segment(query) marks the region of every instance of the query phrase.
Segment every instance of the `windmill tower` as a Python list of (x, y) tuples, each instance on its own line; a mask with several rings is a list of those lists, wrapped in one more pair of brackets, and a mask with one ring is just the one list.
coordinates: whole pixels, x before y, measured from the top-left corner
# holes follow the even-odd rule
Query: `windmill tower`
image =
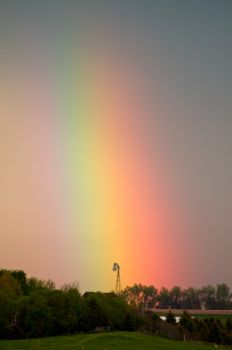
[(115, 289), (115, 293), (118, 294), (121, 292), (121, 286), (120, 271), (120, 267), (118, 263), (114, 263), (112, 269), (115, 273), (116, 271), (116, 278)]

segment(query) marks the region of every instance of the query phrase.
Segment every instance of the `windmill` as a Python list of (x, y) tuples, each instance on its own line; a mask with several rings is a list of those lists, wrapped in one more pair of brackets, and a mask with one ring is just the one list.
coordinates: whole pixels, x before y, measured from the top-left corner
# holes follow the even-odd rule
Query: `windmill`
[(112, 269), (115, 273), (116, 271), (116, 278), (115, 289), (115, 293), (118, 294), (121, 292), (121, 285), (120, 272), (120, 268), (119, 264), (115, 262), (113, 265)]

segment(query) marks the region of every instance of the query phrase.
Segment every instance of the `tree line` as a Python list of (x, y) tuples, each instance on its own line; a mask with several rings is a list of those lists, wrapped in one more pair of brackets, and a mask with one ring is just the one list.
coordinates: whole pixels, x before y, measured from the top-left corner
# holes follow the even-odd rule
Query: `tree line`
[(201, 319), (192, 316), (185, 311), (183, 311), (178, 324), (174, 315), (170, 310), (167, 314), (165, 322), (161, 320), (159, 316), (155, 313), (146, 310), (143, 317), (143, 332), (150, 334), (154, 334), (172, 339), (178, 340), (191, 341), (201, 341), (209, 343), (213, 343), (219, 345), (232, 345), (232, 318), (227, 318), (223, 321), (219, 319), (212, 317)]
[(231, 294), (230, 289), (226, 284), (221, 284), (215, 287), (210, 286), (199, 289), (189, 288), (185, 290), (175, 287), (170, 290), (163, 288), (159, 291), (153, 286), (146, 286), (139, 284), (125, 288), (118, 296), (114, 293), (88, 292), (81, 295), (77, 285), (73, 284), (65, 285), (58, 290), (52, 280), (45, 281), (34, 278), (27, 278), (25, 271), (0, 270), (0, 339), (17, 339), (72, 334), (84, 332), (115, 330), (138, 331), (150, 333), (181, 340), (183, 336), (189, 339), (196, 339), (216, 342), (217, 333), (217, 343), (229, 344), (232, 339), (232, 320), (229, 319), (228, 324), (222, 324), (218, 321), (210, 319), (207, 321), (193, 320), (188, 314), (184, 313), (180, 323), (176, 324), (173, 315), (169, 312), (167, 316), (167, 322), (163, 322), (151, 309), (156, 308), (156, 313), (159, 307), (166, 308), (200, 308), (202, 301), (206, 307), (212, 308), (230, 308), (231, 302)]
[(232, 293), (230, 288), (226, 283), (222, 283), (215, 286), (208, 285), (198, 289), (193, 287), (182, 289), (178, 285), (170, 289), (163, 287), (159, 290), (153, 286), (145, 286), (141, 284), (135, 284), (134, 286), (125, 288), (122, 292), (122, 294), (127, 303), (136, 305), (142, 309), (156, 308), (161, 309), (202, 309), (221, 310), (232, 309)]
[(60, 289), (55, 289), (55, 285), (51, 280), (43, 281), (36, 278), (27, 278), (25, 272), (21, 271), (16, 271), (0, 270), (0, 339), (14, 339), (50, 336), (65, 334), (72, 334), (80, 332), (90, 332), (98, 329), (123, 330), (131, 330), (135, 329), (136, 314), (132, 307), (127, 304), (122, 298), (113, 293), (89, 292), (81, 296), (77, 285), (65, 285)]

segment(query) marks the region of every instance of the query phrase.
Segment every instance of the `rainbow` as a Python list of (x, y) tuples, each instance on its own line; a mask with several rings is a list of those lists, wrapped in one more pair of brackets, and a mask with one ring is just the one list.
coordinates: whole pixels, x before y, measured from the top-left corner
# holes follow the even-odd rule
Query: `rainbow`
[[(85, 275), (91, 275), (92, 280), (90, 288), (108, 289), (113, 288), (111, 266), (114, 261), (120, 262), (122, 270), (123, 285), (137, 282), (150, 283), (157, 283), (161, 278), (163, 272), (156, 268), (162, 261), (163, 252), (168, 248), (167, 235), (169, 228), (165, 218), (170, 215), (162, 202), (164, 198), (164, 193), (158, 173), (153, 167), (148, 155), (148, 146), (145, 139), (141, 136), (142, 124), (141, 116), (145, 111), (143, 103), (139, 107), (137, 91), (130, 83), (132, 77), (125, 71), (125, 67), (116, 66), (115, 62), (104, 62), (103, 57), (95, 58), (94, 64), (85, 57), (85, 68), (77, 71), (74, 65), (70, 72), (72, 82), (69, 86), (65, 107), (69, 106), (64, 126), (65, 134), (65, 145), (68, 182), (69, 203), (71, 203), (70, 228), (76, 254), (73, 260), (77, 268), (77, 275), (81, 273), (81, 280), (85, 280)], [(157, 249), (158, 244), (162, 249)]]
[[(92, 60), (90, 55), (67, 55), (66, 60), (61, 56), (53, 62), (43, 61), (38, 45), (34, 45), (38, 55), (31, 64), (20, 67), (22, 72), (15, 81), (13, 95), (17, 96), (16, 106), (12, 107), (6, 100), (0, 108), (5, 108), (5, 133), (14, 139), (14, 145), (10, 147), (7, 139), (3, 140), (7, 155), (11, 162), (5, 164), (7, 194), (10, 206), (4, 210), (14, 217), (13, 221), (6, 215), (1, 223), (2, 229), (13, 241), (17, 236), (18, 250), (12, 261), (5, 260), (13, 268), (22, 268), (30, 274), (45, 278), (50, 277), (59, 283), (75, 280), (79, 281), (82, 290), (90, 289), (111, 290), (114, 286), (114, 276), (111, 269), (112, 263), (116, 260), (121, 266), (123, 287), (138, 282), (158, 285), (172, 283), (171, 272), (172, 259), (170, 238), (172, 217), (167, 192), (167, 183), (159, 167), (160, 160), (155, 150), (151, 150), (144, 125), (144, 119), (147, 112), (145, 97), (140, 95), (139, 82), (135, 78), (136, 74), (120, 61), (120, 63), (112, 56), (98, 53)], [(8, 93), (12, 95), (12, 85)], [(163, 257), (169, 254), (169, 260)]]

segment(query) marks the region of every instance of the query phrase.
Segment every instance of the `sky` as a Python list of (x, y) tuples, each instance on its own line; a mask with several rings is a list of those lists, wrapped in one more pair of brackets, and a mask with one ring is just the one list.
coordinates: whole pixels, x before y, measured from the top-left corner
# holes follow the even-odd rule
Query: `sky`
[(0, 0), (0, 222), (0, 268), (22, 269), (30, 276), (52, 280), (59, 286), (65, 283), (78, 282), (82, 291), (91, 290), (109, 291), (114, 289), (116, 275), (111, 271), (114, 261), (120, 264), (122, 287), (138, 283), (170, 287), (175, 285), (200, 287), (204, 285), (225, 282), (231, 286), (232, 206), (232, 136), (232, 2), (228, 0), (45, 0)]

